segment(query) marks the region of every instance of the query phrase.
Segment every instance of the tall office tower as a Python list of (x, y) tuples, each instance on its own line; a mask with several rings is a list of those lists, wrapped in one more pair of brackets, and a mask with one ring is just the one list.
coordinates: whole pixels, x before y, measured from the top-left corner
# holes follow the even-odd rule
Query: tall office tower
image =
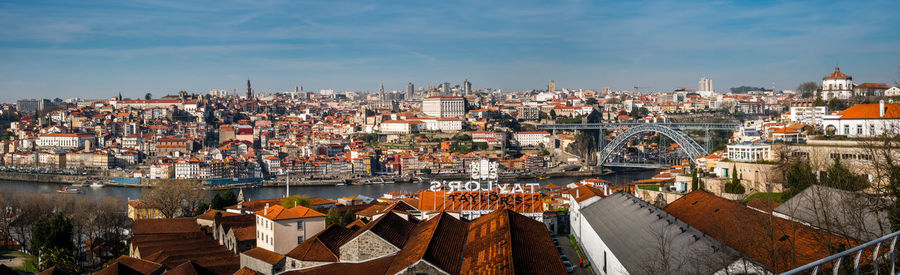
[(551, 80), (548, 85), (548, 92), (554, 92), (556, 87), (555, 82), (554, 80)]
[(246, 94), (248, 99), (249, 99), (253, 97), (253, 94), (250, 81), (248, 78), (247, 83), (247, 89)]
[(381, 101), (385, 101), (385, 96), (383, 84), (381, 84), (379, 88), (380, 99)]
[(698, 85), (698, 93), (699, 93), (701, 97), (711, 97), (714, 92), (714, 90), (712, 81), (713, 80), (703, 77), (699, 80)]
[(466, 96), (471, 94), (471, 83), (466, 79), (463, 84), (463, 95), (465, 95)]
[(441, 84), (441, 91), (442, 95), (449, 95), (450, 91), (450, 86), (449, 82), (445, 82)]
[(414, 84), (410, 83), (408, 83), (406, 93), (406, 99), (412, 99), (414, 95)]

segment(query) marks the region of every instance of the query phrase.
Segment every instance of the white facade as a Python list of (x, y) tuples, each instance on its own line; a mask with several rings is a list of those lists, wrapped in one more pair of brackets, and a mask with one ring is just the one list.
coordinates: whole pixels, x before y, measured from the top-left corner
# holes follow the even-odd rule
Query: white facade
[(853, 93), (853, 86), (852, 77), (840, 72), (839, 67), (835, 67), (835, 71), (831, 74), (823, 78), (821, 96), (823, 100), (827, 101), (833, 98), (844, 100), (850, 98)]
[(545, 144), (545, 148), (549, 144), (550, 140), (550, 134), (545, 131), (540, 131), (536, 132), (520, 132), (515, 134), (515, 138), (519, 143), (519, 145), (523, 147), (528, 146), (538, 146), (541, 144)]
[(80, 149), (84, 148), (86, 142), (91, 142), (95, 139), (93, 135), (85, 133), (52, 133), (48, 134), (44, 134), (39, 137), (36, 144), (41, 147), (54, 147), (67, 148)]
[(274, 208), (283, 208), (282, 212), (291, 210), (278, 206), (274, 206), (256, 213), (256, 226), (257, 238), (256, 242), (258, 247), (283, 255), (287, 253), (307, 238), (311, 237), (325, 229), (325, 216), (318, 217), (287, 219), (279, 219), (273, 220), (266, 217), (268, 211), (275, 211)]
[(180, 161), (175, 164), (175, 179), (194, 179), (199, 178), (200, 172), (199, 162), (191, 161)]
[(872, 137), (880, 135), (886, 132), (897, 134), (900, 130), (900, 104), (885, 104), (883, 101), (879, 104), (858, 104), (851, 107), (844, 111), (823, 117), (822, 122), (822, 126), (826, 134), (843, 135), (850, 137)]
[(817, 106), (815, 107), (790, 107), (790, 117), (789, 117), (792, 122), (796, 122), (811, 125), (818, 125), (821, 120), (824, 116), (828, 114), (828, 107), (824, 106)]
[(714, 89), (712, 79), (709, 79), (704, 77), (699, 80), (698, 85), (698, 93), (701, 97), (708, 98), (714, 95)]
[(417, 118), (410, 121), (420, 121), (424, 123), (424, 129), (431, 131), (456, 132), (462, 130), (462, 120), (455, 118)]
[(761, 143), (742, 143), (734, 145), (727, 145), (727, 158), (733, 161), (753, 162), (763, 160), (772, 160), (772, 153), (771, 144)]
[(896, 96), (900, 96), (900, 87), (892, 87), (884, 91), (885, 96), (889, 97)]
[(422, 102), (422, 112), (431, 117), (440, 117), (444, 118), (449, 117), (462, 117), (465, 113), (465, 102), (462, 97), (454, 96), (434, 96), (426, 98)]
[(380, 132), (384, 133), (405, 134), (416, 132), (424, 128), (424, 123), (420, 121), (398, 121), (393, 120), (387, 121), (381, 123), (379, 128)]

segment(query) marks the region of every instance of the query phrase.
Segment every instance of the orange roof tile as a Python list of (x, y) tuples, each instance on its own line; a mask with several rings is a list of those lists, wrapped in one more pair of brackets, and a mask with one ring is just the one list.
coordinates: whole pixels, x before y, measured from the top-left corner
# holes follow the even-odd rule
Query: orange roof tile
[(267, 218), (271, 220), (276, 220), (297, 219), (302, 218), (321, 217), (325, 217), (326, 215), (306, 207), (300, 206), (293, 207), (288, 209), (279, 205), (275, 205), (263, 210), (256, 211), (256, 214)]

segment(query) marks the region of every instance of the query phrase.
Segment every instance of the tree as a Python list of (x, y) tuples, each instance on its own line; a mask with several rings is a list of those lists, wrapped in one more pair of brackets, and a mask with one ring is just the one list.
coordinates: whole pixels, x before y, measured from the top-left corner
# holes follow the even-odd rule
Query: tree
[(592, 157), (594, 152), (596, 152), (596, 145), (595, 138), (586, 131), (578, 131), (575, 137), (575, 141), (571, 143), (565, 148), (567, 152), (577, 156), (581, 156), (586, 163), (592, 161)]
[(588, 98), (585, 102), (585, 104), (590, 105), (594, 105), (598, 104), (598, 102), (596, 98)]
[(737, 173), (736, 168), (733, 164), (732, 173), (732, 178), (730, 182), (725, 185), (725, 191), (726, 193), (737, 194), (743, 194), (745, 193), (745, 189), (741, 183), (740, 179), (739, 179)]
[(43, 270), (55, 267), (77, 274), (81, 273), (80, 270), (72, 253), (61, 248), (50, 248), (41, 253), (41, 260), (39, 264), (39, 269)]
[(287, 208), (292, 208), (296, 206), (311, 207), (312, 207), (312, 204), (310, 200), (306, 197), (302, 195), (294, 195), (281, 200), (280, 206)]
[(144, 97), (147, 101), (148, 100), (152, 99), (152, 94), (148, 92), (148, 94), (147, 92)]
[(699, 179), (698, 174), (699, 174), (699, 170), (695, 169), (693, 175), (692, 173), (691, 186), (691, 191), (700, 189), (699, 183)]
[(458, 141), (459, 142), (470, 141), (472, 140), (471, 136), (470, 136), (466, 134), (462, 134), (460, 135), (454, 136), (454, 140)]
[(806, 160), (796, 160), (791, 162), (784, 171), (785, 181), (783, 198), (786, 200), (799, 193), (810, 186), (819, 183), (813, 171), (810, 163)]
[(220, 196), (218, 193), (215, 194), (208, 207), (213, 209), (222, 210), (226, 207), (231, 206), (237, 204), (237, 199), (235, 193), (230, 189)]
[(62, 248), (70, 251), (74, 249), (73, 236), (73, 227), (71, 221), (61, 213), (57, 213), (52, 219), (46, 218), (39, 220), (35, 225), (32, 232), (32, 247), (37, 250), (41, 250), (51, 248)]
[(342, 213), (333, 207), (329, 209), (329, 210), (326, 217), (326, 227), (334, 224), (341, 225), (341, 226), (345, 225)]
[(555, 119), (557, 115), (555, 111), (556, 110), (551, 109), (551, 112), (550, 110), (549, 115), (551, 119)]
[(797, 91), (801, 93), (801, 97), (806, 98), (813, 97), (819, 89), (819, 85), (817, 83), (813, 82), (805, 82), (801, 84), (797, 87)]
[(841, 164), (840, 158), (835, 158), (834, 163), (827, 171), (827, 173), (821, 183), (826, 186), (849, 191), (859, 191), (869, 187), (868, 180), (865, 176), (854, 173)]
[(171, 218), (182, 215), (188, 215), (194, 212), (205, 199), (207, 193), (202, 190), (202, 183), (198, 180), (178, 180), (166, 179), (158, 182), (155, 187), (146, 188), (142, 190), (142, 198), (147, 202), (150, 207), (155, 208), (166, 218)]
[(433, 172), (432, 171), (430, 168), (423, 168), (419, 171), (424, 174), (429, 175)]

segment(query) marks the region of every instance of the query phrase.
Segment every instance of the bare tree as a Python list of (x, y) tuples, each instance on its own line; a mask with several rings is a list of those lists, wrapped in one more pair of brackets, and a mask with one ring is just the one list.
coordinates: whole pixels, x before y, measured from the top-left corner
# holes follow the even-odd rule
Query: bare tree
[(192, 213), (201, 202), (205, 200), (206, 192), (201, 189), (201, 182), (197, 180), (162, 180), (153, 187), (142, 189), (142, 197), (148, 204), (151, 207), (159, 210), (164, 217), (170, 218), (182, 215), (188, 215)]
[(801, 84), (797, 87), (797, 91), (801, 93), (801, 97), (806, 98), (814, 96), (816, 91), (819, 89), (819, 85), (815, 82), (805, 82)]

